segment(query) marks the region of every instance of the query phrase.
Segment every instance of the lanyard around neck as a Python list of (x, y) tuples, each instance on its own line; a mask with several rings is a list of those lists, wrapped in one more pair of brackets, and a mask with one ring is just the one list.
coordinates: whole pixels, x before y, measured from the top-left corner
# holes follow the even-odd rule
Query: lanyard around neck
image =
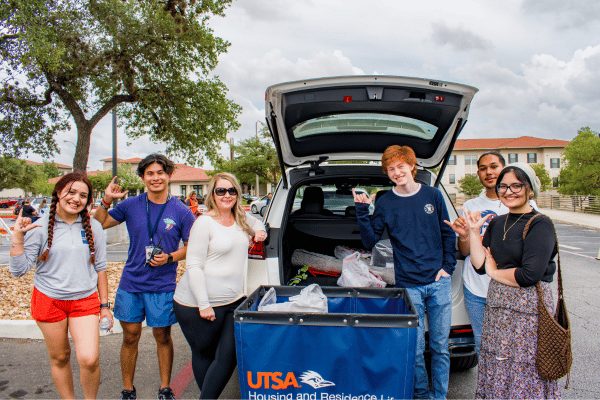
[(171, 197), (170, 193), (166, 201), (162, 206), (159, 213), (153, 228), (151, 223), (150, 220), (149, 203), (148, 196), (146, 193), (146, 206), (147, 218), (148, 232), (150, 240), (150, 244), (153, 245), (153, 237), (158, 227), (160, 220), (165, 208)]

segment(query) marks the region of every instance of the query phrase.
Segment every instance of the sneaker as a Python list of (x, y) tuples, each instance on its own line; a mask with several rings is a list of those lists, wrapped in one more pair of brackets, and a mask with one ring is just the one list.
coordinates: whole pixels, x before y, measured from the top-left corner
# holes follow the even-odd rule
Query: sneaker
[(130, 399), (134, 400), (137, 399), (136, 390), (134, 385), (133, 390), (122, 390), (121, 395), (121, 400)]
[(165, 387), (167, 388), (160, 389), (158, 392), (158, 400), (176, 400), (173, 392), (171, 388), (169, 387)]

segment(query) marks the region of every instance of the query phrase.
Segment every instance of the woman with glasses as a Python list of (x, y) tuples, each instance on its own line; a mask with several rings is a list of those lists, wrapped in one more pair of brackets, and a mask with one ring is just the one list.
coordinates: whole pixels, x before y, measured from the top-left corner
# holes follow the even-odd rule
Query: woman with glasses
[(540, 183), (533, 169), (525, 163), (513, 163), (504, 168), (498, 177), (496, 191), (502, 203), (509, 209), (509, 213), (492, 219), (482, 239), (478, 232), (489, 216), (481, 218), (480, 212), (467, 212), (467, 220), (470, 231), (470, 243), (471, 261), (478, 273), (491, 277), (484, 314), (476, 398), (560, 398), (560, 393), (557, 381), (548, 381), (538, 374), (536, 363), (538, 315), (538, 297), (535, 285), (540, 281), (546, 306), (552, 310), (552, 298), (550, 286), (556, 269), (554, 258), (558, 251), (553, 222), (546, 216), (540, 215), (531, 222), (528, 233), (523, 240), (524, 228), (529, 220), (538, 213), (531, 206), (529, 200), (539, 193)]
[(246, 214), (241, 205), (241, 189), (234, 175), (226, 173), (218, 173), (209, 181), (206, 205), (208, 210), (196, 220), (190, 232), (187, 254), (186, 271), (178, 283), (174, 297), (174, 310), (183, 333), (191, 348), (194, 377), (201, 391), (201, 399), (217, 399), (231, 377), (236, 365), (233, 313), (247, 295), (246, 281), (247, 273), (249, 240), (264, 241), (267, 237), (263, 223), (255, 218)]

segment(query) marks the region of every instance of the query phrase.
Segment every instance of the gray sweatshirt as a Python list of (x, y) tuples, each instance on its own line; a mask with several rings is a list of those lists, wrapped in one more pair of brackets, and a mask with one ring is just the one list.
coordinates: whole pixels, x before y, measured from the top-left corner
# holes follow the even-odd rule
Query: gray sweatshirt
[(22, 276), (37, 264), (34, 276), (34, 287), (42, 293), (51, 298), (59, 300), (73, 300), (86, 298), (91, 295), (97, 290), (98, 278), (97, 271), (106, 271), (106, 241), (104, 231), (100, 223), (91, 217), (91, 225), (94, 238), (95, 252), (95, 266), (89, 262), (90, 252), (83, 225), (80, 216), (71, 226), (64, 222), (56, 214), (52, 246), (49, 252), (49, 260), (44, 262), (37, 261), (38, 257), (47, 249), (48, 227), (49, 215), (46, 214), (35, 222), (41, 226), (33, 229), (25, 234), (24, 241), (24, 253), (18, 256), (10, 257), (9, 268), (10, 273), (16, 277)]

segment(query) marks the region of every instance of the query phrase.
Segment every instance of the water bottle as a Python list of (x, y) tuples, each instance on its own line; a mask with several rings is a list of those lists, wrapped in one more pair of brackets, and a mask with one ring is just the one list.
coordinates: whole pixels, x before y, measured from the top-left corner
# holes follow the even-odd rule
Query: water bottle
[(103, 332), (107, 332), (109, 327), (111, 326), (112, 321), (110, 318), (106, 317), (105, 317), (103, 318), (102, 318), (99, 324), (100, 330)]

